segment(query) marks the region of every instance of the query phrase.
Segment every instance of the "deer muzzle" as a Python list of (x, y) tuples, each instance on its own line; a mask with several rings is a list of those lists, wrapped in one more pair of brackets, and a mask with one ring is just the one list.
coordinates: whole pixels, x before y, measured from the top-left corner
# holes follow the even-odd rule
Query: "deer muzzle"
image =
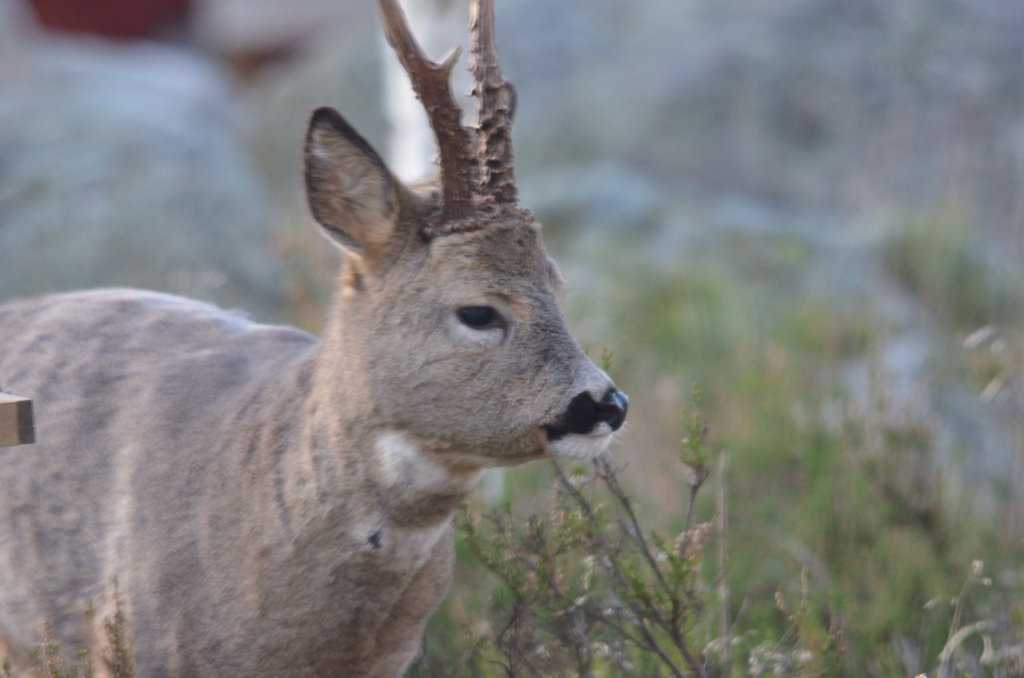
[(610, 387), (598, 401), (588, 390), (578, 394), (571, 400), (567, 409), (556, 422), (544, 426), (545, 433), (549, 442), (556, 442), (571, 434), (584, 435), (606, 435), (618, 430), (624, 422), (627, 413), (629, 400), (627, 396), (615, 387)]

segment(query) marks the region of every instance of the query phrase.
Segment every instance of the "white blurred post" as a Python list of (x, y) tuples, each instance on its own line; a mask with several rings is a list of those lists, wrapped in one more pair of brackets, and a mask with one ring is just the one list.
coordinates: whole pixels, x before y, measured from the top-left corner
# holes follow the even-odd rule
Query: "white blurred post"
[[(390, 127), (389, 143), (390, 168), (402, 182), (412, 182), (429, 172), (431, 159), (435, 152), (435, 145), (425, 112), (416, 98), (408, 78), (393, 51), (381, 33), (384, 108)], [(436, 58), (436, 51), (427, 46), (426, 38), (431, 31), (427, 29), (435, 17), (437, 0), (403, 0), (402, 4), (413, 32), (432, 58)]]
[[(380, 40), (383, 69), (384, 107), (391, 129), (389, 155), (390, 167), (399, 179), (406, 182), (415, 181), (433, 169), (432, 161), (436, 153), (436, 146), (423, 107), (416, 98), (408, 78), (393, 51), (381, 34)], [(463, 46), (463, 54), (453, 72), (453, 90), (464, 112), (470, 104), (465, 94), (471, 84), (466, 66), (468, 38), (468, 0), (399, 0), (408, 20), (411, 30), (429, 58), (438, 62), (455, 46)]]
[[(380, 39), (383, 69), (384, 108), (391, 130), (389, 141), (389, 165), (398, 178), (405, 182), (415, 181), (433, 169), (433, 159), (436, 154), (436, 145), (423, 106), (416, 98), (407, 75), (382, 34)], [(471, 83), (466, 67), (468, 38), (468, 0), (399, 0), (406, 14), (410, 28), (429, 58), (439, 62), (456, 44), (464, 48), (459, 64), (453, 70), (453, 90), (464, 112), (464, 125), (466, 120), (465, 112), (471, 105), (466, 93)], [(486, 471), (480, 484), (481, 496), (491, 505), (503, 500), (505, 487), (505, 469), (492, 469)]]

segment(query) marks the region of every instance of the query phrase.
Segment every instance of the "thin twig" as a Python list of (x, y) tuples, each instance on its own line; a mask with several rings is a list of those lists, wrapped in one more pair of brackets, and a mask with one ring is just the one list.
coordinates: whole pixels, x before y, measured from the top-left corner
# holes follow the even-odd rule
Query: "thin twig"
[[(791, 633), (796, 629), (796, 624), (793, 623), (776, 644), (771, 651), (770, 656), (774, 656), (782, 645), (788, 638)], [(762, 678), (765, 672), (768, 668), (768, 663), (766, 662), (765, 664), (753, 678)]]
[(728, 467), (728, 453), (722, 452), (720, 456), (718, 480), (719, 543), (719, 567), (720, 579), (718, 589), (722, 607), (720, 622), (720, 634), (725, 639), (726, 665), (729, 665), (731, 640), (731, 628), (729, 622), (729, 589), (727, 571), (727, 561), (728, 503), (726, 479), (726, 474)]

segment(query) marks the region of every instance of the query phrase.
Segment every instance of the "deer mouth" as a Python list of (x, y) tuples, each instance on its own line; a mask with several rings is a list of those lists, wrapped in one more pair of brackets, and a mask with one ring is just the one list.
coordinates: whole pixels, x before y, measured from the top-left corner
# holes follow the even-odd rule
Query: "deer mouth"
[(554, 441), (550, 441), (547, 446), (547, 452), (549, 456), (559, 459), (584, 461), (594, 459), (606, 451), (613, 437), (613, 433), (609, 431), (605, 433), (577, 434), (568, 434)]

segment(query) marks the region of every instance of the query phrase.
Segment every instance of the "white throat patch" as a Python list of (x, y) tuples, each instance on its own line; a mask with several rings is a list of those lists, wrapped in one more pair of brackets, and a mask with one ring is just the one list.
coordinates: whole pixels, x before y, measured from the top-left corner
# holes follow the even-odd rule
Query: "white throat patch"
[(468, 493), (474, 488), (483, 470), (456, 473), (421, 452), (405, 434), (397, 431), (384, 431), (377, 435), (375, 443), (385, 484), (406, 491), (442, 494)]

